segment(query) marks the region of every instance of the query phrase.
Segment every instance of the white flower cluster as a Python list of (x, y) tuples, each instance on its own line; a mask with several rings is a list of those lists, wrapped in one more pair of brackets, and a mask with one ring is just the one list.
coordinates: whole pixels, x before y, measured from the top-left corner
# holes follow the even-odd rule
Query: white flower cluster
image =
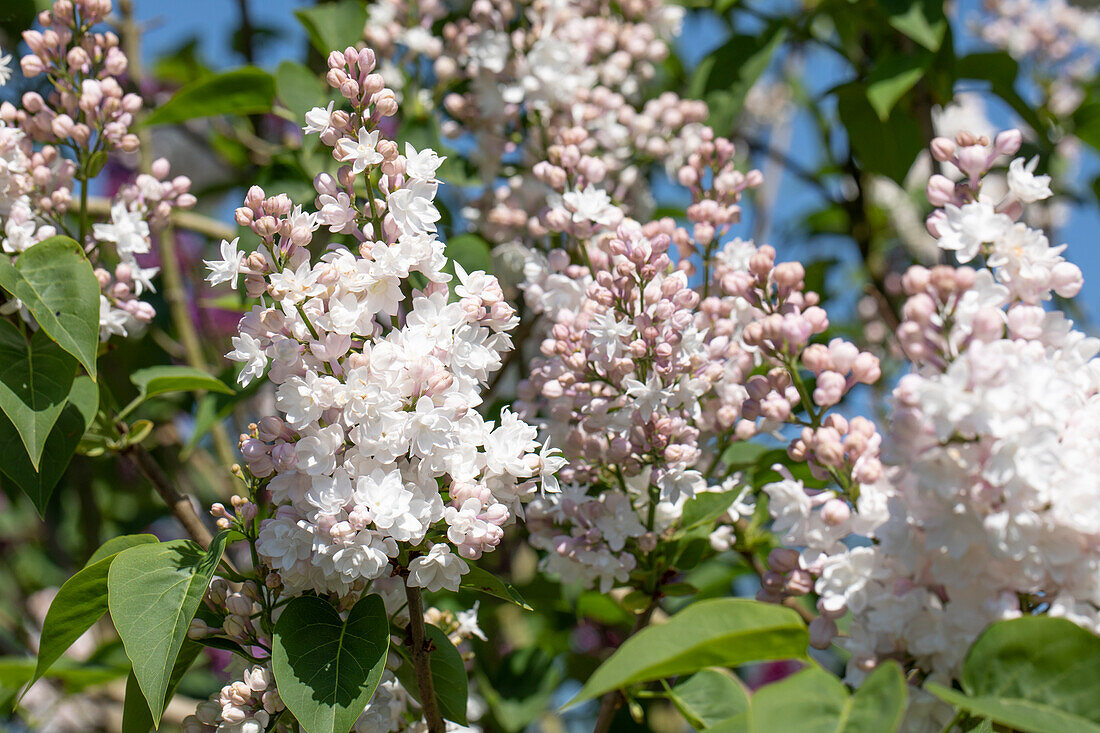
[[(189, 208), (196, 204), (187, 176), (169, 177), (169, 163), (162, 158), (153, 163), (149, 172), (120, 187), (111, 200), (109, 221), (86, 226), (90, 219), (86, 196), (74, 202), (74, 189), (79, 178), (86, 194), (89, 181), (101, 171), (112, 151), (136, 152), (140, 139), (129, 130), (143, 102), (138, 94), (124, 92), (119, 80), (128, 66), (115, 33), (91, 32), (111, 13), (111, 2), (60, 2), (36, 17), (43, 30), (25, 30), (22, 38), (29, 51), (19, 62), (27, 80), (44, 74), (48, 79), (42, 90), (23, 93), (18, 106), (6, 101), (0, 104), (0, 250), (15, 257), (43, 240), (59, 234), (77, 239), (94, 267), (100, 287), (100, 340), (130, 335), (153, 319), (156, 310), (140, 296), (154, 290), (152, 280), (158, 268), (142, 266), (137, 259), (151, 251), (151, 234), (164, 226), (174, 208)], [(20, 311), (30, 321), (29, 315), (14, 298), (0, 306), (3, 315)], [(0, 67), (0, 86), (11, 75), (5, 64)]]
[[(395, 142), (379, 139), (378, 119), (396, 111), (392, 94), (374, 71), (374, 53), (352, 49), (330, 56), (330, 81), (352, 101), (354, 112), (314, 110), (310, 122), (346, 164), (335, 179), (323, 173), (316, 178), (318, 213), (306, 213), (283, 196), (267, 197), (254, 187), (236, 217), (262, 238), (263, 245), (246, 258), (230, 242), (223, 245), (223, 261), (209, 263), (214, 283), (245, 275), (247, 292), (267, 299), (243, 317), (229, 357), (243, 363), (242, 385), (268, 371), (280, 417), (266, 417), (241, 444), (251, 475), (265, 481), (276, 510), (260, 529), (258, 551), (291, 592), (310, 589), (343, 595), (362, 590), (369, 581), (391, 574), (390, 561), (399, 557), (408, 569), (408, 584), (433, 590), (457, 588), (470, 560), (496, 547), (508, 525), (558, 463), (546, 449), (540, 453), (535, 429), (504, 409), (498, 423), (482, 418), (480, 390), (512, 344), (507, 333), (518, 321), (495, 278), (482, 272), (467, 273), (456, 263), (459, 284), (451, 291), (444, 268), (448, 263), (436, 231), (437, 156), (429, 151), (399, 153)], [(314, 262), (306, 246), (322, 224), (345, 236), (350, 244), (334, 243)], [(363, 198), (356, 189), (364, 184), (371, 193)]]
[(984, 254), (984, 268), (911, 268), (902, 281), (909, 298), (897, 335), (917, 366), (897, 384), (882, 456), (888, 470), (881, 481), (860, 486), (855, 513), (829, 511), (829, 495), (811, 493), (792, 479), (765, 487), (784, 543), (802, 549), (799, 565), (815, 575), (821, 616), (810, 629), (820, 644), (836, 635), (835, 620), (851, 612), (851, 624), (839, 643), (852, 653), (848, 679), (857, 682), (884, 657), (902, 658), (936, 681), (949, 682), (957, 675), (970, 644), (990, 622), (1023, 614), (1048, 612), (1100, 632), (1100, 481), (1092, 468), (1100, 457), (1100, 342), (1074, 330), (1062, 312), (1037, 306), (1055, 291), (1072, 296), (1080, 286), (1080, 271), (1060, 258), (1061, 248), (1050, 248), (1042, 234), (1014, 221), (1024, 203), (1050, 195), (1046, 184), (1015, 160), (1009, 172), (1011, 195), (997, 209), (979, 197), (932, 215), (941, 248), (958, 252), (967, 261)]

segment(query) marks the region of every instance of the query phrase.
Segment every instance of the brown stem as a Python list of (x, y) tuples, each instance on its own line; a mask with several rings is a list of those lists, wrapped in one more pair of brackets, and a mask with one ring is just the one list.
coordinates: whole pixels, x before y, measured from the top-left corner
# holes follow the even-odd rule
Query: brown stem
[(422, 598), (420, 588), (409, 585), (406, 578), (405, 583), (408, 611), (410, 616), (409, 633), (411, 644), (410, 655), (413, 663), (419, 694), (419, 700), (428, 728), (428, 733), (444, 733), (446, 728), (436, 697), (430, 666), (430, 643), (427, 639)]
[[(609, 731), (615, 715), (623, 700), (622, 694), (616, 689), (603, 695), (597, 717), (593, 733), (605, 733)], [(659, 607), (660, 593), (659, 586), (651, 596), (650, 601), (645, 609), (636, 619), (628, 638), (633, 636), (649, 624), (655, 611)]]
[(212, 535), (195, 510), (190, 498), (176, 489), (161, 467), (147, 450), (138, 445), (131, 445), (120, 454), (126, 459), (142, 474), (147, 478), (167, 505), (173, 515), (182, 525), (190, 537), (204, 548), (208, 548), (212, 540)]

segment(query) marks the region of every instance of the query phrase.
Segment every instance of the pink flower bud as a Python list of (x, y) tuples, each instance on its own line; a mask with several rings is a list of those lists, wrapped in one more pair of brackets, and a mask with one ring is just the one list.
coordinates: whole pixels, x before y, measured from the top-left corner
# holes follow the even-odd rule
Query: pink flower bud
[(840, 499), (831, 499), (823, 505), (821, 512), (821, 518), (828, 526), (839, 526), (848, 520), (851, 514), (850, 508), (847, 503)]
[(1001, 132), (997, 135), (994, 142), (994, 146), (997, 153), (1001, 155), (1013, 155), (1020, 149), (1022, 142), (1022, 134), (1020, 130), (1016, 129), (1012, 129)]
[(948, 138), (942, 137), (933, 138), (931, 145), (931, 151), (933, 156), (937, 161), (944, 162), (950, 161), (954, 155), (956, 150), (956, 146), (954, 142)]
[(835, 621), (824, 616), (820, 616), (812, 620), (809, 626), (810, 640), (810, 645), (815, 648), (823, 650), (828, 648), (838, 633), (838, 629)]

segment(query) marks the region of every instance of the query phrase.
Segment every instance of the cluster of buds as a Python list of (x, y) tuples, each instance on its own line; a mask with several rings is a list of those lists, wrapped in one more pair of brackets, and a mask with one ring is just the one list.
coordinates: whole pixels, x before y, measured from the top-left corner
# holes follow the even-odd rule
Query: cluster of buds
[(222, 687), (215, 697), (198, 705), (195, 714), (185, 718), (182, 724), (182, 733), (209, 733), (232, 730), (238, 733), (262, 733), (271, 730), (271, 721), (279, 715), (285, 707), (275, 687), (273, 675), (268, 665), (254, 665), (244, 670), (241, 679), (232, 681)]
[[(152, 320), (155, 310), (139, 297), (154, 289), (151, 280), (158, 270), (137, 259), (151, 251), (152, 235), (165, 227), (173, 210), (195, 206), (187, 176), (170, 177), (169, 163), (161, 158), (152, 164), (151, 171), (120, 187), (111, 203), (109, 220), (86, 228), (89, 211), (78, 211), (79, 232), (67, 216), (72, 212), (74, 179), (85, 187), (102, 169), (111, 151), (135, 152), (139, 137), (129, 130), (143, 103), (140, 95), (125, 92), (117, 77), (126, 71), (127, 60), (114, 33), (95, 31), (111, 12), (110, 0), (60, 0), (37, 17), (42, 29), (25, 31), (23, 38), (31, 52), (21, 59), (22, 71), (29, 79), (44, 74), (52, 85), (51, 93), (26, 92), (18, 107), (8, 102), (0, 103), (0, 155), (5, 169), (0, 178), (0, 216), (3, 252), (16, 254), (57, 233), (79, 238), (93, 264), (101, 286), (100, 337), (103, 341), (116, 334), (125, 336)], [(0, 308), (11, 313), (18, 305), (10, 301)], [(73, 150), (76, 159), (64, 158), (60, 150)]]
[[(692, 236), (696, 244), (706, 250), (727, 234), (731, 226), (741, 220), (740, 201), (744, 190), (759, 187), (764, 181), (760, 171), (754, 169), (742, 174), (735, 166), (735, 147), (729, 139), (715, 136), (711, 127), (701, 128), (699, 142), (677, 173), (677, 180), (691, 192), (693, 201), (686, 211), (688, 220), (693, 224)], [(690, 256), (682, 251), (680, 256)]]
[(638, 226), (623, 226), (601, 247), (589, 246), (589, 256), (596, 274), (585, 295), (584, 306), (573, 315), (561, 314), (540, 347), (544, 358), (532, 365), (531, 374), (519, 393), (529, 405), (547, 399), (549, 413), (566, 422), (563, 448), (572, 462), (562, 475), (566, 480), (584, 482), (595, 479), (604, 465), (621, 464), (626, 476), (635, 476), (647, 465), (655, 466), (654, 480), (662, 484), (669, 469), (677, 478), (661, 493), (674, 501), (679, 493), (678, 482), (699, 458), (698, 430), (691, 425), (691, 411), (687, 405), (675, 410), (654, 410), (663, 390), (675, 388), (704, 392), (708, 380), (694, 378), (705, 360), (701, 336), (694, 331), (694, 309), (700, 300), (682, 271), (673, 268), (667, 252), (671, 240), (661, 233), (649, 240)]
[(120, 149), (131, 153), (139, 148), (139, 138), (129, 130), (134, 116), (142, 107), (141, 96), (124, 93), (116, 78), (127, 70), (127, 58), (119, 47), (119, 38), (112, 32), (91, 32), (91, 28), (103, 22), (111, 11), (111, 0), (57, 0), (51, 9), (42, 11), (37, 18), (43, 30), (28, 30), (23, 33), (23, 39), (31, 52), (20, 59), (22, 72), (28, 79), (47, 74), (56, 91), (48, 103), (38, 93), (30, 92), (24, 95), (19, 124), (35, 141), (52, 143), (58, 140), (70, 139), (80, 148)]
[[(326, 77), (328, 84), (339, 92), (357, 111), (371, 106), (373, 110), (371, 122), (376, 123), (385, 117), (391, 117), (397, 113), (398, 105), (395, 92), (387, 87), (381, 74), (375, 73), (376, 59), (374, 51), (369, 48), (359, 49), (350, 46), (343, 51), (331, 51), (327, 59), (328, 71)], [(335, 123), (335, 128), (344, 127), (339, 122), (345, 122), (347, 115), (340, 112)]]
[[(834, 412), (825, 417), (820, 428), (804, 427), (800, 436), (789, 444), (788, 455), (794, 460), (807, 463), (813, 476), (820, 480), (835, 478), (848, 487), (877, 482), (884, 475), (879, 455), (881, 437), (873, 422), (859, 415), (849, 420)], [(838, 513), (839, 509), (829, 514), (839, 522), (845, 521), (848, 515)]]
[(1010, 130), (999, 133), (992, 143), (987, 136), (963, 130), (957, 133), (954, 139), (938, 137), (932, 141), (930, 149), (935, 160), (953, 165), (965, 176), (965, 184), (958, 184), (945, 176), (936, 173), (929, 180), (926, 189), (929, 200), (934, 206), (941, 207), (949, 203), (960, 205), (969, 199), (970, 192), (976, 192), (983, 176), (991, 170), (998, 158), (1004, 155), (1013, 155), (1021, 148), (1022, 136), (1019, 130)]
[[(732, 318), (740, 302), (748, 305), (741, 337), (744, 345), (781, 369), (771, 369), (767, 375), (757, 375), (747, 379), (748, 400), (741, 406), (747, 419), (753, 419), (758, 415), (773, 421), (787, 421), (793, 408), (800, 400), (817, 428), (826, 410), (835, 405), (857, 384), (874, 384), (881, 375), (878, 358), (839, 338), (824, 344), (810, 340), (825, 333), (829, 324), (826, 312), (820, 307), (818, 294), (805, 290), (805, 269), (799, 262), (775, 263), (775, 250), (765, 244), (740, 263), (720, 260), (710, 276), (719, 295), (711, 296), (710, 311), (719, 316), (728, 311)], [(802, 385), (801, 372), (809, 372), (817, 379), (812, 392)]]

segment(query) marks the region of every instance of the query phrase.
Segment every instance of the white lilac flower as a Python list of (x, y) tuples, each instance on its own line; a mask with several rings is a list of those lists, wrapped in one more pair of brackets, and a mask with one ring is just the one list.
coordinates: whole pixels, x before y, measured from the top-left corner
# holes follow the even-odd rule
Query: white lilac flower
[(124, 201), (118, 200), (111, 206), (111, 222), (93, 224), (93, 236), (100, 241), (114, 242), (120, 257), (125, 261), (132, 260), (134, 255), (148, 253), (151, 245), (149, 226), (141, 212), (128, 209)]
[(406, 187), (390, 194), (387, 200), (391, 214), (399, 229), (404, 234), (411, 234), (436, 231), (436, 223), (441, 216), (433, 203), (437, 192), (437, 183), (423, 180), (412, 180)]
[(242, 386), (248, 386), (253, 379), (262, 375), (267, 366), (268, 358), (259, 340), (247, 333), (232, 337), (233, 351), (226, 354), (226, 358), (235, 361), (244, 363), (244, 367), (238, 376), (238, 380)]
[(378, 130), (370, 131), (365, 128), (360, 128), (357, 139), (343, 138), (336, 144), (336, 159), (345, 162), (352, 162), (352, 172), (357, 175), (365, 171), (368, 167), (382, 162), (383, 158), (377, 149), (379, 134)]
[(583, 191), (574, 190), (565, 193), (562, 197), (566, 206), (572, 213), (574, 221), (579, 222), (588, 221), (602, 226), (609, 227), (616, 225), (622, 218), (622, 212), (612, 204), (611, 199), (607, 192), (592, 185), (588, 184)]
[(1013, 195), (1023, 203), (1030, 203), (1051, 197), (1053, 195), (1050, 187), (1051, 179), (1049, 175), (1034, 176), (1039, 158), (1035, 155), (1026, 165), (1023, 158), (1014, 159), (1010, 165), (1007, 180), (1009, 188)]
[(436, 181), (435, 173), (446, 158), (439, 156), (433, 150), (426, 148), (418, 152), (410, 143), (405, 143), (405, 168), (408, 176), (425, 181)]
[(331, 125), (331, 117), (333, 110), (334, 102), (330, 101), (326, 108), (315, 107), (305, 114), (305, 120), (307, 124), (302, 129), (305, 134), (324, 132)]
[(469, 572), (469, 568), (465, 561), (451, 553), (450, 545), (440, 543), (432, 546), (428, 554), (417, 557), (410, 563), (408, 581), (410, 585), (420, 587), (430, 592), (437, 592), (441, 590), (457, 591), (461, 583), (461, 576)]
[(237, 283), (245, 256), (243, 252), (237, 250), (239, 238), (235, 238), (230, 241), (222, 240), (220, 247), (221, 260), (204, 260), (204, 264), (211, 271), (206, 279), (213, 286), (223, 283), (229, 283), (233, 289), (237, 289)]

